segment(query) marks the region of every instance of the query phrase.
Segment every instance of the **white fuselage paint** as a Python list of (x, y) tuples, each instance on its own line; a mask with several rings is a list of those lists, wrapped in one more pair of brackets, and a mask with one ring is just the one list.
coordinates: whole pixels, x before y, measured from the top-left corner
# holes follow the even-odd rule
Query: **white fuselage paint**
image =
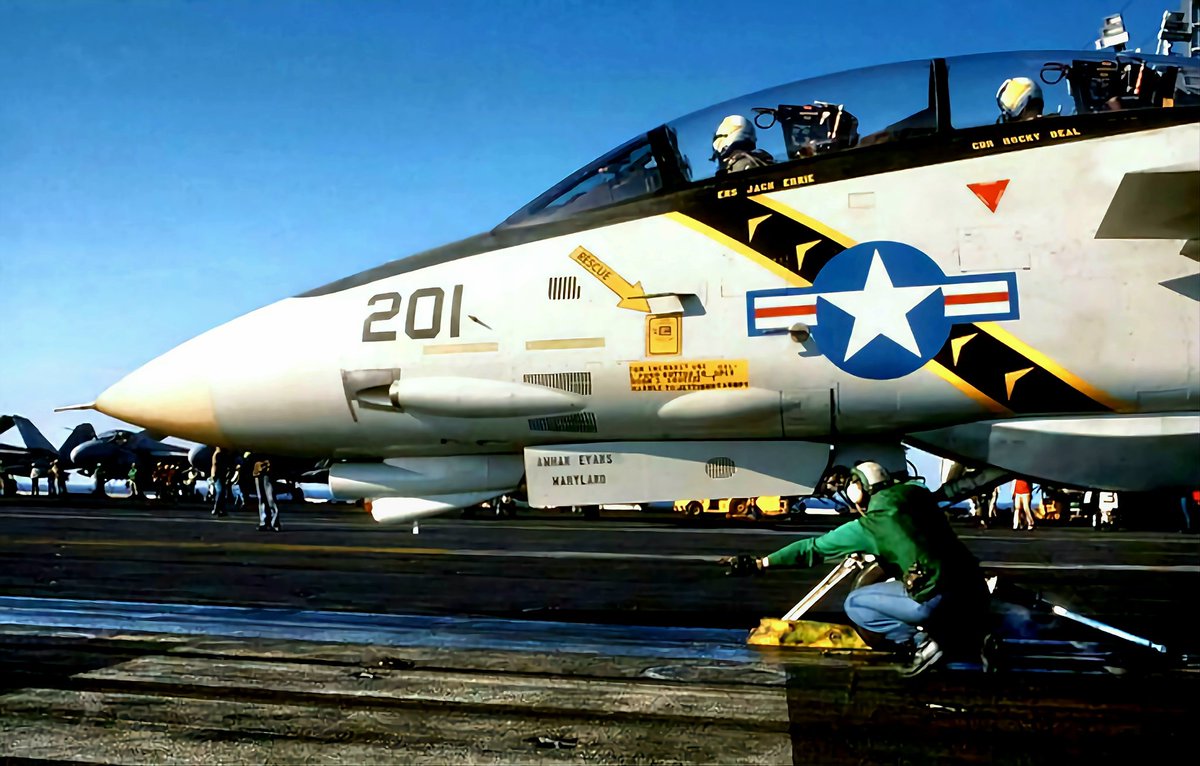
[[(736, 247), (664, 214), (584, 230), (431, 265), (339, 291), (280, 301), (213, 329), (145, 365), (99, 397), (98, 409), (180, 437), (268, 452), (355, 461), (493, 453), (516, 455), (531, 446), (596, 442), (694, 440), (894, 440), (918, 431), (1018, 416), (926, 367), (886, 381), (857, 377), (837, 368), (810, 339), (748, 334), (747, 293), (804, 284), (739, 252)], [(1097, 231), (1127, 173), (1200, 170), (1200, 124), (1183, 125), (1029, 148), (812, 185), (772, 187), (763, 207), (796, 211), (847, 242), (902, 242), (927, 254), (949, 279), (989, 273), (1014, 274), (1021, 315), (996, 327), (1121, 412), (1194, 412), (1200, 408), (1200, 316), (1195, 299), (1163, 285), (1200, 277), (1200, 263), (1181, 255), (1178, 239), (1096, 239)], [(742, 388), (702, 392), (676, 386), (660, 390), (634, 383), (631, 367), (649, 362), (726, 363), (746, 380)], [(648, 314), (639, 308), (678, 313), (679, 354), (650, 356)], [(527, 388), (526, 376), (574, 373), (590, 377), (590, 392), (543, 396)], [(588, 418), (588, 428), (534, 428), (534, 420), (562, 399), (566, 414)], [(967, 185), (1009, 181), (994, 212)], [(904, 347), (909, 340), (890, 318), (869, 325)], [(895, 276), (879, 271), (872, 284), (885, 291)], [(1013, 370), (1008, 395), (1026, 371)], [(852, 338), (855, 354), (871, 338)], [(902, 319), (905, 306), (888, 304)]]
[[(353, 458), (505, 451), (533, 444), (593, 440), (707, 438), (779, 438), (785, 435), (779, 417), (693, 421), (658, 417), (659, 410), (682, 392), (630, 392), (628, 364), (646, 360), (644, 312), (616, 308), (617, 296), (567, 256), (581, 244), (629, 281), (640, 281), (647, 293), (692, 293), (704, 304), (704, 315), (682, 318), (683, 354), (659, 360), (746, 359), (752, 388), (822, 401), (807, 420), (789, 422), (787, 437), (825, 438), (829, 433), (828, 391), (836, 391), (838, 431), (844, 435), (903, 431), (994, 416), (943, 380), (923, 370), (896, 380), (876, 381), (849, 376), (818, 355), (803, 355), (789, 336), (746, 337), (746, 291), (787, 286), (785, 280), (714, 240), (661, 215), (462, 258), (328, 295), (283, 300), (193, 339), (200, 354), (222, 349), (210, 384), (216, 419), (229, 439), (268, 450)], [(1179, 256), (1178, 240), (1095, 240), (1096, 229), (1125, 172), (1197, 164), (1200, 128), (1189, 125), (964, 160), (778, 192), (771, 197), (857, 241), (888, 239), (912, 245), (932, 256), (947, 275), (961, 274), (959, 243), (962, 229), (989, 228), (1006, 243), (1008, 253), (995, 253), (995, 270), (1016, 270), (1021, 318), (1002, 327), (1135, 411), (1140, 391), (1167, 392), (1154, 402), (1157, 410), (1195, 408), (1200, 388), (1197, 355), (1200, 319), (1195, 302), (1159, 286), (1161, 282), (1197, 274), (1197, 262)], [(444, 418), (362, 407), (347, 401), (341, 370), (398, 369), (403, 378), (460, 377), (520, 382), (527, 373), (589, 372), (593, 389), (589, 404), (599, 426), (596, 434), (530, 432), (526, 418)], [(440, 337), (414, 341), (404, 331), (408, 295), (436, 286), (447, 292)], [(397, 317), (372, 325), (397, 332), (395, 341), (362, 342), (371, 297), (391, 291), (403, 297)], [(965, 188), (969, 182), (1010, 178), (1001, 206), (993, 214)], [(582, 292), (579, 300), (547, 300), (546, 279), (576, 275)], [(526, 343), (559, 339), (604, 339), (601, 347), (528, 349)], [(455, 285), (463, 285), (459, 337), (449, 338), (449, 296)], [(264, 366), (255, 347), (232, 338), (270, 338), (273, 364)], [(847, 199), (868, 190), (875, 195), (874, 207), (856, 209)]]

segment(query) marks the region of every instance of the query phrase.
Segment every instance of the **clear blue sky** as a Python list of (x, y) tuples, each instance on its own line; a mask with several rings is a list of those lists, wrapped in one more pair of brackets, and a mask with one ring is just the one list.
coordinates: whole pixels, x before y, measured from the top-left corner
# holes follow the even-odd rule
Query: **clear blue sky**
[(54, 406), (89, 401), (121, 376), (180, 342), (247, 311), (373, 265), (490, 228), (569, 172), (637, 133), (672, 118), (745, 92), (843, 69), (909, 59), (1003, 50), (1090, 47), (1104, 15), (1123, 9), (1133, 44), (1152, 49), (1163, 9), (1177, 10), (1176, 0), (1096, 0), (991, 2), (862, 0), (851, 3), (694, 1), (404, 2), (349, 0), (334, 2), (0, 0), (0, 411), (31, 417), (55, 444), (85, 418), (103, 429), (114, 422), (95, 413), (51, 414)]

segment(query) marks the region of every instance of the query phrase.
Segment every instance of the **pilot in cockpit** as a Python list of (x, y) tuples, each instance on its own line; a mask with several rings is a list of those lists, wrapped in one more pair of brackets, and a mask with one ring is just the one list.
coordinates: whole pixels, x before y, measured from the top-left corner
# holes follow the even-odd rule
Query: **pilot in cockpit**
[(998, 121), (1006, 123), (1030, 120), (1042, 117), (1044, 105), (1042, 90), (1039, 85), (1030, 78), (1018, 77), (1005, 80), (997, 91), (996, 98), (1001, 114)]
[(714, 153), (711, 159), (720, 163), (715, 175), (719, 176), (774, 164), (774, 160), (771, 154), (756, 147), (757, 141), (754, 125), (742, 115), (730, 115), (723, 119), (716, 130), (712, 142)]

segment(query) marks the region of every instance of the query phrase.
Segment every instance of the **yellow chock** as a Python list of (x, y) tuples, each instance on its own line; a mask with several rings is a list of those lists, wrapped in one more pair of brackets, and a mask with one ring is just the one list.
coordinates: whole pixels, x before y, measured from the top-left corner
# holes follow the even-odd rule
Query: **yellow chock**
[(838, 624), (804, 620), (791, 621), (769, 618), (762, 618), (757, 628), (752, 631), (747, 640), (749, 645), (772, 646), (781, 646), (801, 648), (825, 648), (857, 650), (870, 648), (852, 627)]

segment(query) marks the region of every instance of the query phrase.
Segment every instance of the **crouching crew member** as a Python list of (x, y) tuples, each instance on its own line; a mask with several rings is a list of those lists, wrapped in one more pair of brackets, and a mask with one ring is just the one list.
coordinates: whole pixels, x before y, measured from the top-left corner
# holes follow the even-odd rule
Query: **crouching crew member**
[(848, 618), (878, 643), (880, 638), (901, 650), (912, 650), (912, 662), (901, 672), (914, 676), (938, 664), (947, 649), (979, 655), (990, 596), (978, 562), (957, 537), (932, 493), (920, 482), (893, 479), (879, 463), (865, 461), (851, 471), (845, 493), (860, 517), (816, 538), (805, 538), (760, 559), (748, 554), (722, 559), (735, 575), (748, 575), (779, 567), (809, 567), (854, 553), (874, 554), (893, 579), (854, 589), (843, 604)]

